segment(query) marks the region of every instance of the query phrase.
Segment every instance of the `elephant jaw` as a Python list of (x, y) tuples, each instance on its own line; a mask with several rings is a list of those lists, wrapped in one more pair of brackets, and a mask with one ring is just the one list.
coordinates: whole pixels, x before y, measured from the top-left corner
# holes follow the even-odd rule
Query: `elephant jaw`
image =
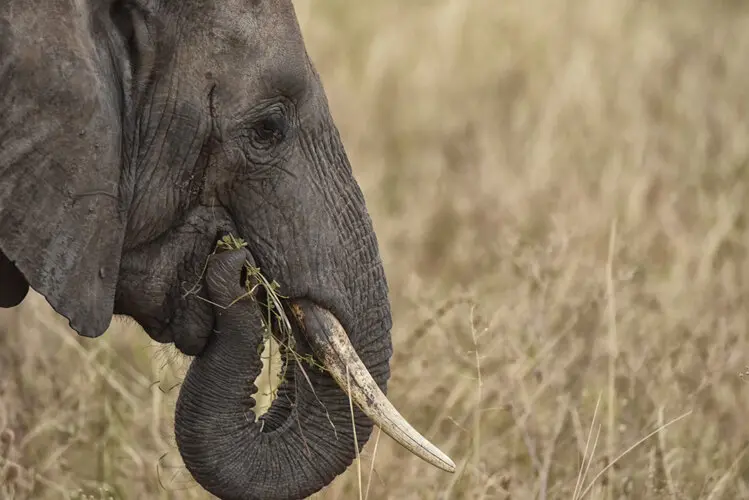
[(412, 453), (434, 466), (451, 473), (455, 471), (455, 464), (449, 457), (415, 430), (397, 410), (382, 392), (353, 347), (344, 328), (331, 312), (308, 301), (297, 300), (292, 302), (290, 307), (314, 353), (339, 386), (350, 398), (379, 428)]

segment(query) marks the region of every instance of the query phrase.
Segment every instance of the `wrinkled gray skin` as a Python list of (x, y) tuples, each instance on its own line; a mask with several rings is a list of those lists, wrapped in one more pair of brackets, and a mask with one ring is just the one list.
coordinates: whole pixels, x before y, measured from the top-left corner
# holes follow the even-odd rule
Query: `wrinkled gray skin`
[[(185, 354), (197, 356), (182, 390), (175, 429), (187, 468), (206, 489), (223, 499), (302, 498), (322, 488), (350, 465), (355, 455), (348, 399), (327, 374), (306, 367), (314, 392), (293, 366), (264, 424), (252, 422), (250, 381), (259, 369), (257, 307), (245, 300), (227, 310), (215, 308), (198, 296), (220, 302), (240, 293), (240, 261), (250, 257), (243, 251), (215, 255), (207, 272), (202, 272), (222, 230), (247, 239), (248, 249), (265, 274), (279, 282), (284, 296), (308, 299), (336, 314), (369, 371), (384, 391), (389, 374), (391, 322), (387, 286), (372, 225), (328, 106), (322, 85), (307, 54), (290, 0), (1, 0), (0, 5), (0, 307), (18, 305), (31, 285), (82, 335), (96, 338), (107, 329), (113, 314), (131, 316), (158, 342), (175, 344)], [(371, 432), (371, 421), (356, 409), (357, 444), (364, 446)], [(297, 351), (309, 349), (298, 330)]]

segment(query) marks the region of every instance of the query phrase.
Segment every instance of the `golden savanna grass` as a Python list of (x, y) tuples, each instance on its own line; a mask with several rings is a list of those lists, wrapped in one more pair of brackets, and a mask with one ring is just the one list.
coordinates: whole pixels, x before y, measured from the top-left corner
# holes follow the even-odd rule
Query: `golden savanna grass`
[[(749, 225), (749, 4), (726, 0), (433, 0), (411, 1), (296, 0), (296, 7), (310, 52), (324, 80), (333, 111), (369, 205), (383, 253), (394, 310), (394, 355), (388, 396), (413, 424), (454, 459), (459, 469), (453, 476), (431, 467), (376, 431), (361, 457), (361, 483), (355, 466), (314, 498), (323, 499), (370, 499), (618, 499), (622, 498), (717, 499), (749, 498), (749, 384), (741, 375), (749, 361)], [(92, 341), (74, 335), (37, 295), (17, 310), (2, 312), (0, 346), (1, 497), (52, 499), (80, 491), (97, 499), (209, 499), (187, 475), (174, 443), (172, 424), (176, 388), (187, 362), (172, 349), (156, 346), (132, 323), (115, 321), (106, 336)]]

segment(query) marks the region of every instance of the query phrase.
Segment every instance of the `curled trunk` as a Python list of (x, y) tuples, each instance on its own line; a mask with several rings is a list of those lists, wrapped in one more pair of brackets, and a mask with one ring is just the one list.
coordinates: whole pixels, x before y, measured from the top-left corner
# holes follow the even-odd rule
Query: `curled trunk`
[[(195, 478), (205, 489), (225, 500), (248, 500), (299, 499), (311, 495), (328, 484), (351, 464), (356, 455), (350, 400), (329, 374), (303, 361), (299, 363), (286, 352), (284, 378), (271, 409), (257, 421), (252, 410), (255, 404), (253, 396), (257, 389), (254, 385), (262, 366), (259, 355), (263, 334), (260, 310), (247, 299), (227, 309), (220, 309), (215, 332), (202, 354), (193, 360), (181, 389), (176, 411), (175, 428), (177, 443), (185, 464)], [(228, 304), (245, 291), (239, 285), (239, 277), (246, 253), (239, 252), (214, 262), (206, 277), (212, 300), (220, 304)], [(356, 441), (361, 449), (372, 432), (372, 422), (354, 405)], [(378, 385), (383, 391), (390, 371), (386, 360), (367, 367)], [(297, 334), (295, 353), (304, 357), (312, 353), (302, 336)]]

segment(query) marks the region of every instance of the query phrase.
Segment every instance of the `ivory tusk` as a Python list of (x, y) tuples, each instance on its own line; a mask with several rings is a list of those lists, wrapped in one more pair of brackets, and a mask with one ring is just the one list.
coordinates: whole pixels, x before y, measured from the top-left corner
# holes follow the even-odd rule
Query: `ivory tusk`
[(342, 326), (332, 313), (307, 301), (303, 306), (296, 302), (291, 305), (292, 311), (303, 326), (303, 330), (315, 354), (340, 387), (379, 428), (411, 452), (434, 466), (451, 473), (455, 471), (455, 464), (450, 458), (413, 428), (397, 410), (382, 392), (351, 344), (347, 334)]

